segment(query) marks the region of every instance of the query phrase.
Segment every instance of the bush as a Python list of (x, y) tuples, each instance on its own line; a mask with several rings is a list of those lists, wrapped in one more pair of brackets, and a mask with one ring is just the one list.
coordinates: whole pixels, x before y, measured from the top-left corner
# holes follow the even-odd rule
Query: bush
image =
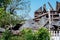
[(47, 29), (43, 27), (39, 29), (38, 32), (38, 40), (50, 40), (50, 37), (48, 29)]
[(10, 31), (7, 30), (7, 31), (3, 33), (3, 38), (2, 36), (3, 40), (50, 40), (49, 31), (45, 28), (43, 27), (39, 29), (34, 32), (33, 30), (29, 28), (30, 29), (23, 29), (20, 33), (20, 35), (13, 36), (10, 32)]
[(12, 35), (10, 31), (8, 30), (6, 30), (2, 35), (2, 36), (1, 40), (10, 40)]
[(22, 33), (21, 38), (22, 36), (24, 40), (33, 40), (33, 31), (30, 29), (25, 29), (21, 31)]

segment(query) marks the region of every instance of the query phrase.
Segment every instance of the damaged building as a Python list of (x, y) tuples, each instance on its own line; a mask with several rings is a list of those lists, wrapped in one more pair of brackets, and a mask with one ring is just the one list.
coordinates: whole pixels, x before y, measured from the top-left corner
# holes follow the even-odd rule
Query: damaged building
[(49, 25), (51, 30), (53, 28), (54, 30), (56, 26), (60, 31), (60, 2), (56, 2), (56, 10), (53, 9), (52, 5), (48, 2), (49, 7), (50, 5), (50, 10), (48, 12), (46, 9), (46, 4), (43, 5), (43, 7), (41, 7), (36, 11), (35, 12), (35, 20), (34, 18), (35, 22), (39, 23), (39, 25), (45, 27), (49, 28)]
[[(56, 10), (53, 9), (52, 5), (48, 2), (49, 7), (50, 5), (50, 10), (46, 10), (46, 4), (45, 4), (39, 8), (39, 9), (34, 12), (34, 19), (33, 19), (26, 21), (24, 25), (23, 24), (23, 28), (29, 27), (28, 28), (36, 29), (40, 27), (44, 27), (52, 29), (54, 30), (54, 29), (58, 28), (59, 31), (60, 29), (60, 2), (56, 2)], [(28, 25), (27, 26), (27, 24), (28, 24)], [(49, 26), (50, 26), (51, 27), (49, 27)]]

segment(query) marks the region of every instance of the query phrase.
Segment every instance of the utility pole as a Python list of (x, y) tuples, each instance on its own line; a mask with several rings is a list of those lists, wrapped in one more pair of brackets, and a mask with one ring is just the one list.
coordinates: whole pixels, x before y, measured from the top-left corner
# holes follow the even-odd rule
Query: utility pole
[[(49, 19), (48, 17), (49, 23), (49, 34), (51, 31), (50, 32), (51, 22), (51, 17), (50, 10), (48, 10), (48, 15)], [(51, 40), (51, 38), (49, 39)]]
[(49, 23), (49, 30), (50, 32), (51, 22), (50, 10), (48, 12), (49, 19), (48, 17)]

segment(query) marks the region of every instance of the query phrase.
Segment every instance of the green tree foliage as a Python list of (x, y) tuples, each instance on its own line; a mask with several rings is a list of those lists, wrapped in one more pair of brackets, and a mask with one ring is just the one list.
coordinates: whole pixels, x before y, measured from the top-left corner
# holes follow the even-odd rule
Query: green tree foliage
[(10, 0), (0, 0), (0, 3), (7, 4), (8, 4), (12, 1)]
[(0, 8), (0, 26), (4, 24), (8, 24), (8, 20), (10, 23), (10, 14), (9, 13), (5, 13), (4, 8)]
[[(23, 12), (23, 10), (26, 10), (27, 9), (27, 11), (29, 10), (27, 8), (28, 8), (29, 5), (25, 5), (29, 3), (24, 1), (24, 0), (0, 0), (0, 13), (1, 15), (0, 15), (0, 26), (2, 26), (2, 25), (9, 25), (11, 24), (14, 25), (18, 23), (24, 22), (25, 20), (24, 20), (25, 16), (23, 17), (24, 14), (20, 16), (17, 15), (12, 15), (12, 14), (15, 14), (15, 11), (18, 12), (16, 11), (18, 9), (18, 10), (21, 10)], [(20, 5), (20, 8), (19, 8), (19, 5)], [(9, 9), (7, 10), (7, 9)], [(25, 12), (27, 12), (25, 11)], [(22, 5), (22, 6), (21, 5)], [(21, 12), (20, 12), (21, 13)], [(19, 13), (18, 13), (19, 14)]]
[(7, 5), (11, 3), (13, 1), (11, 0), (0, 0), (0, 7), (4, 7), (4, 8), (6, 12)]
[(5, 14), (4, 8), (0, 8), (0, 26), (5, 25), (10, 25), (10, 24), (14, 25), (18, 23), (21, 23), (23, 21), (25, 20), (22, 20), (19, 16), (15, 15), (11, 15), (11, 14), (6, 12)]

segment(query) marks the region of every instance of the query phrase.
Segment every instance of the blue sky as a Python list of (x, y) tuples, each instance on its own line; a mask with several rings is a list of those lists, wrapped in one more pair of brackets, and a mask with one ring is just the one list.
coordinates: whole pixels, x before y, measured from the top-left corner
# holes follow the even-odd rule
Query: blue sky
[(30, 0), (31, 2), (31, 6), (30, 4), (31, 8), (31, 12), (30, 10), (29, 15), (32, 17), (30, 18), (34, 18), (34, 12), (42, 6), (44, 5), (42, 4), (46, 4), (47, 11), (49, 8), (50, 8), (48, 4), (46, 3), (49, 1), (51, 5), (52, 5), (55, 10), (56, 6), (56, 1), (60, 2), (60, 0)]

